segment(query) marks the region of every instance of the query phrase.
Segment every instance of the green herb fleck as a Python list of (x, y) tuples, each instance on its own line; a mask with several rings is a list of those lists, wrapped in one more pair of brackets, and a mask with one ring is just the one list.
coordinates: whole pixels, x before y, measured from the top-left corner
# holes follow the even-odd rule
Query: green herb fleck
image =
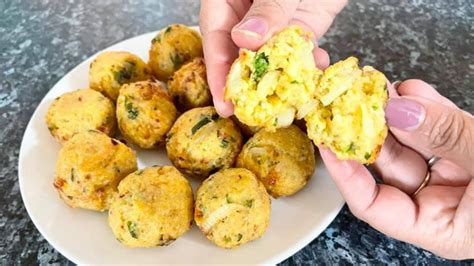
[(75, 169), (73, 168), (71, 168), (71, 172), (70, 179), (73, 183), (75, 180), (75, 175), (76, 177)]
[(373, 106), (372, 104), (372, 108), (375, 112), (378, 108), (378, 105), (374, 104)]
[(278, 124), (278, 118), (275, 118), (273, 124), (273, 126), (277, 126)]
[(229, 144), (229, 141), (226, 139), (222, 139), (220, 147), (221, 146), (223, 148), (227, 148)]
[(240, 241), (242, 238), (243, 237), (242, 234), (238, 233), (240, 234), (237, 234), (237, 241)]
[(226, 202), (229, 203), (233, 203), (234, 202), (228, 194), (226, 194)]
[(252, 208), (254, 200), (255, 199), (247, 199), (249, 200), (245, 200), (244, 205), (249, 208)]
[(290, 83), (293, 84), (300, 84), (302, 83), (296, 80), (294, 80)]
[(166, 143), (168, 144), (174, 134), (172, 133), (168, 133), (168, 134), (166, 138)]
[(58, 129), (58, 127), (54, 124), (49, 126), (48, 125), (48, 129), (52, 132)]
[(132, 77), (135, 70), (135, 63), (125, 62), (121, 69), (115, 72), (114, 73), (114, 78), (119, 84), (123, 84), (129, 81)]
[(136, 175), (141, 175), (143, 172), (143, 170), (138, 170), (137, 172), (136, 170)]
[(171, 32), (172, 28), (171, 26), (170, 26), (166, 28), (165, 33), (167, 33)]
[(263, 53), (264, 52), (257, 54), (254, 63), (254, 69), (255, 69), (253, 74), (254, 74), (253, 78), (255, 82), (259, 81), (262, 77), (268, 70), (269, 63), (268, 58), (268, 56)]
[(194, 125), (191, 130), (193, 135), (201, 128), (207, 124), (211, 122), (211, 118), (207, 117), (209, 116), (205, 116), (201, 118), (201, 120)]
[(353, 142), (351, 142), (351, 143), (347, 149), (346, 152), (353, 152), (355, 150), (355, 146)]
[(224, 235), (223, 240), (227, 243), (231, 241), (231, 238), (227, 236), (225, 236)]
[(130, 221), (127, 222), (127, 227), (130, 234), (133, 238), (138, 239), (137, 233), (136, 230), (136, 224), (134, 222)]
[(172, 55), (171, 58), (170, 58), (173, 64), (175, 69), (177, 69), (184, 63), (184, 59), (183, 58), (179, 53), (176, 53)]
[(129, 97), (125, 97), (125, 107), (127, 111), (128, 115), (128, 118), (133, 120), (136, 119), (139, 113), (138, 109), (135, 107), (134, 106), (132, 102), (130, 101)]
[(156, 42), (160, 42), (161, 40), (161, 34), (159, 34), (154, 38), (152, 39), (151, 43), (154, 44)]
[(367, 152), (366, 152), (364, 156), (364, 157), (367, 161), (371, 156), (371, 153)]

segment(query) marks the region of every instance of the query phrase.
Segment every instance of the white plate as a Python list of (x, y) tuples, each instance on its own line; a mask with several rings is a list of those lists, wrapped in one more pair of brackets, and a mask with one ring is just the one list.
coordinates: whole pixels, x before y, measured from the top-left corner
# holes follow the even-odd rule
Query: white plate
[[(80, 264), (130, 264), (153, 263), (167, 264), (174, 263), (192, 264), (203, 263), (209, 264), (232, 263), (274, 264), (286, 259), (309, 243), (321, 233), (337, 215), (343, 205), (343, 200), (329, 176), (322, 162), (318, 160), (316, 173), (304, 190), (291, 197), (272, 201), (272, 211), (270, 225), (263, 237), (233, 250), (222, 249), (214, 245), (193, 225), (192, 229), (169, 246), (145, 249), (133, 249), (125, 247), (116, 240), (107, 223), (107, 214), (85, 210), (69, 208), (59, 197), (53, 186), (54, 170), (60, 146), (51, 136), (46, 126), (44, 117), (53, 99), (66, 92), (88, 86), (88, 68), (96, 54), (80, 64), (60, 80), (46, 95), (34, 113), (26, 129), (21, 146), (19, 161), (19, 182), (23, 200), (30, 217), (44, 238), (61, 253), (73, 262)], [(124, 50), (135, 54), (147, 61), (150, 42), (157, 32), (152, 32), (126, 40), (104, 50)], [(171, 165), (163, 148), (157, 151), (138, 150), (139, 168), (156, 164)], [(198, 182), (191, 180), (195, 189)]]

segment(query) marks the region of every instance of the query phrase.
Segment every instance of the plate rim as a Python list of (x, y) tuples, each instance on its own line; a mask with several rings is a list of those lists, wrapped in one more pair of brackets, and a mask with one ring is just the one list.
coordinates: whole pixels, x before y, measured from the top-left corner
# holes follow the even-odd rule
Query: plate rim
[[(142, 38), (147, 35), (157, 34), (161, 29), (144, 33), (113, 43), (93, 54), (88, 56), (77, 65), (71, 69), (56, 82), (48, 91), (37, 105), (28, 122), (23, 133), (18, 158), (18, 167), (17, 172), (21, 198), (29, 218), (33, 223), (35, 227), (41, 235), (53, 248), (70, 261), (77, 264), (89, 264), (81, 259), (72, 254), (56, 242), (53, 237), (51, 237), (31, 213), (32, 213), (31, 206), (26, 203), (25, 196), (25, 181), (22, 177), (23, 161), (25, 145), (25, 137), (34, 119), (38, 116), (39, 108), (47, 99), (49, 94), (53, 94), (53, 89), (67, 76), (74, 72), (85, 65), (89, 59), (93, 58), (104, 51), (109, 50), (111, 47), (120, 45), (123, 43), (131, 41), (134, 39)], [(326, 214), (326, 218), (316, 227), (315, 227), (296, 243), (288, 247), (285, 252), (275, 255), (260, 264), (269, 264), (271, 265), (279, 263), (292, 256), (305, 247), (313, 240), (321, 235), (335, 219), (343, 207), (345, 202), (341, 196), (341, 198), (338, 207), (334, 208), (331, 212)], [(194, 29), (199, 32), (199, 26), (188, 26)], [(323, 230), (319, 233), (321, 227)]]

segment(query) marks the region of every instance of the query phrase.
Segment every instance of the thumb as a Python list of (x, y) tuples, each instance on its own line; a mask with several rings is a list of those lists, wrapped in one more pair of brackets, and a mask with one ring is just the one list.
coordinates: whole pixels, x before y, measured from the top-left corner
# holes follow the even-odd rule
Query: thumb
[(272, 35), (288, 25), (296, 10), (300, 1), (298, 0), (255, 0), (247, 13), (240, 23), (235, 26), (232, 30), (232, 39), (238, 47), (252, 50), (256, 50), (268, 40)]
[(387, 122), (390, 127), (393, 134), (403, 143), (414, 148), (422, 153), (435, 155), (453, 162), (464, 168), (472, 175), (474, 175), (474, 165), (471, 160), (474, 158), (474, 119), (472, 115), (457, 108), (441, 104), (430, 99), (414, 96), (404, 96), (397, 98), (391, 98), (388, 102), (385, 110)]

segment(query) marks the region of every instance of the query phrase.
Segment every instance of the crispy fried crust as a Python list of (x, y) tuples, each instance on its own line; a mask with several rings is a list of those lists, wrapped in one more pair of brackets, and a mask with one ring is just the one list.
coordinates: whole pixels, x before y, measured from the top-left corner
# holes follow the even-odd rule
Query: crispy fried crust
[(98, 130), (110, 136), (114, 134), (116, 130), (116, 124), (115, 107), (111, 101), (100, 93), (94, 90), (88, 89), (82, 89), (66, 93), (55, 99), (49, 108), (46, 117), (46, 123), (51, 133), (59, 142), (63, 144), (70, 139), (73, 135), (90, 130)]
[(304, 187), (313, 173), (315, 169), (316, 164), (313, 145), (310, 139), (297, 126), (293, 125), (287, 128), (281, 128), (273, 132), (262, 130), (256, 133), (244, 146), (237, 160), (236, 166), (248, 169), (254, 173), (264, 185), (269, 193), (275, 198), (293, 195)]
[(228, 168), (232, 166), (242, 146), (242, 137), (238, 126), (233, 122), (231, 118), (223, 118), (218, 115), (214, 107), (202, 107), (189, 110), (179, 117), (168, 134), (166, 144), (167, 154), (174, 166), (187, 175), (201, 178), (205, 178), (220, 169)]
[(116, 51), (109, 52), (104, 52), (98, 55), (92, 63), (91, 63), (89, 71), (89, 87), (100, 92), (115, 102), (118, 96), (121, 85), (133, 82), (147, 80), (152, 78), (151, 71), (142, 59), (135, 55), (128, 52)]
[(126, 139), (144, 149), (150, 149), (159, 147), (164, 145), (167, 133), (171, 128), (178, 116), (178, 112), (170, 97), (163, 86), (155, 82), (147, 81), (143, 81), (124, 85), (121, 89), (117, 102), (117, 110), (116, 110), (119, 128)]
[(148, 64), (152, 71), (154, 76), (161, 81), (166, 82), (170, 76), (184, 64), (196, 57), (203, 57), (202, 42), (201, 38), (198, 32), (184, 25), (178, 24), (172, 24), (158, 33), (156, 37), (152, 40), (149, 55), (149, 60)]
[(206, 69), (203, 58), (199, 57), (194, 59), (190, 62), (184, 65), (172, 75), (168, 82), (168, 90), (179, 110), (183, 112), (193, 108), (208, 106), (212, 105), (212, 96), (207, 82)]
[(113, 202), (110, 209), (108, 218), (109, 224), (117, 239), (123, 244), (130, 247), (147, 247), (164, 246), (168, 245), (188, 231), (192, 223), (193, 217), (193, 195), (191, 187), (189, 183), (183, 175), (175, 168), (171, 166), (162, 166), (164, 167), (153, 166), (137, 171), (127, 176), (120, 184), (118, 188), (118, 193)]
[(58, 191), (60, 196), (69, 206), (99, 211), (103, 211), (109, 208), (110, 202), (116, 192), (119, 182), (126, 176), (137, 169), (137, 159), (134, 151), (119, 141), (111, 138), (101, 132), (91, 130), (74, 135), (62, 148), (60, 151), (56, 167), (54, 186)]
[(241, 245), (259, 238), (263, 235), (269, 225), (271, 206), (270, 198), (261, 182), (257, 179), (253, 173), (246, 169), (238, 168), (232, 168), (218, 171), (205, 180), (197, 192), (195, 210), (195, 222), (206, 237), (219, 247), (228, 248), (235, 248)]

